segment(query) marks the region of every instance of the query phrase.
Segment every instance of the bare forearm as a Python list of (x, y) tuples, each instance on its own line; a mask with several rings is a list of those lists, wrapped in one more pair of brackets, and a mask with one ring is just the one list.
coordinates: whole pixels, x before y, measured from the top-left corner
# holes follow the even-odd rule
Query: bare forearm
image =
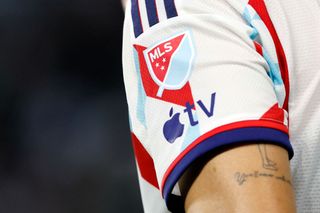
[[(291, 183), (289, 164), (287, 153), (283, 148), (272, 145), (259, 145), (255, 144), (242, 146), (228, 150), (216, 156), (207, 163), (205, 165), (195, 179), (189, 190), (186, 190), (185, 208), (188, 213), (198, 212), (225, 212), (235, 212), (239, 213), (246, 212), (257, 212), (261, 213), (266, 212), (284, 212), (288, 213), (295, 212), (295, 202), (293, 189)], [(185, 175), (190, 177), (190, 174)]]

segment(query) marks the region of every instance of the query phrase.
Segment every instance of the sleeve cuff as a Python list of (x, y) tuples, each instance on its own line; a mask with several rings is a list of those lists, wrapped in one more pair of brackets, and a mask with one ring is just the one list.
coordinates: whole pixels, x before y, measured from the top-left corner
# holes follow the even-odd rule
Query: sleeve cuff
[(289, 137), (287, 133), (279, 130), (268, 127), (246, 127), (222, 132), (214, 135), (203, 140), (184, 155), (174, 167), (170, 172), (163, 184), (162, 191), (163, 196), (170, 211), (170, 204), (172, 199), (174, 195), (170, 194), (173, 188), (183, 173), (190, 165), (193, 162), (198, 158), (211, 151), (230, 145), (240, 144), (244, 142), (248, 143), (260, 141), (278, 145), (286, 149), (289, 155), (290, 160), (293, 156), (293, 150), (289, 140)]

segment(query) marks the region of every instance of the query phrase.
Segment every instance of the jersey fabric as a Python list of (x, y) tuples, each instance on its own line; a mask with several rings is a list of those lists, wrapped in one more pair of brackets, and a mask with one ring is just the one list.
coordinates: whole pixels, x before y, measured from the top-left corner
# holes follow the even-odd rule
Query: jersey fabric
[(318, 164), (320, 151), (320, 107), (320, 97), (317, 93), (320, 88), (320, 8), (318, 0), (200, 0), (132, 0), (127, 4), (124, 28), (123, 53), (124, 78), (129, 112), (131, 133), (136, 159), (143, 204), (145, 212), (175, 212), (183, 210), (183, 203), (179, 189), (179, 179), (192, 163), (206, 154), (226, 146), (258, 141), (275, 144), (285, 148), (291, 161), (294, 188), (295, 188), (298, 212), (317, 212), (320, 208), (320, 172)]

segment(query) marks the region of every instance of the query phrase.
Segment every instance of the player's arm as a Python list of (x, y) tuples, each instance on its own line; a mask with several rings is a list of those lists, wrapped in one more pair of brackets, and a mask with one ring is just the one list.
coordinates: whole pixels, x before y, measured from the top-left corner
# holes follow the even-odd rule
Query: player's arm
[(250, 144), (227, 149), (209, 156), (207, 156), (207, 161), (201, 165), (201, 162), (196, 162), (190, 170), (184, 175), (182, 183), (182, 191), (185, 196), (185, 209), (187, 213), (226, 212), (230, 213), (233, 212), (242, 213), (259, 212), (261, 213), (266, 212), (278, 213), (283, 212), (287, 213), (296, 212), (295, 205), (294, 193), (291, 180), (289, 165), (288, 154), (286, 150), (279, 146), (268, 144)]
[[(139, 12), (142, 7), (150, 14), (157, 9), (151, 6), (144, 8), (145, 1), (135, 1), (127, 11), (131, 19), (134, 39), (127, 42), (133, 45), (132, 50), (124, 43), (124, 50), (129, 54), (135, 53), (135, 59), (126, 63), (124, 74), (130, 108), (132, 131), (142, 139), (142, 144), (150, 154), (154, 164), (154, 179), (170, 211), (174, 212), (181, 209), (178, 184), (182, 186), (182, 193), (185, 197), (185, 210), (189, 212), (294, 212), (295, 206), (289, 171), (288, 159), (293, 157), (293, 151), (289, 141), (287, 104), (289, 83), (286, 78), (288, 71), (281, 63), (285, 63), (282, 47), (274, 42), (272, 28), (268, 29), (263, 20), (258, 18), (260, 13), (268, 18), (267, 11), (258, 5), (243, 4), (236, 0), (224, 1), (201, 1), (194, 0), (181, 2), (175, 6), (173, 1), (168, 1), (162, 6), (164, 18), (157, 24), (153, 25), (146, 21), (158, 21), (144, 15), (141, 19)], [(172, 58), (165, 72), (160, 71), (155, 62), (163, 57)], [(174, 113), (180, 120), (180, 124), (166, 125)], [(182, 79), (183, 75), (187, 81), (178, 84), (177, 76)], [(177, 47), (165, 50), (165, 46), (173, 44)], [(273, 145), (258, 145), (262, 141)], [(157, 73), (161, 76), (170, 76), (159, 80)], [(204, 166), (200, 167), (199, 158), (203, 161)], [(211, 153), (206, 159), (202, 158), (207, 153)], [(138, 92), (142, 87), (145, 92)], [(221, 149), (228, 146), (228, 150)]]

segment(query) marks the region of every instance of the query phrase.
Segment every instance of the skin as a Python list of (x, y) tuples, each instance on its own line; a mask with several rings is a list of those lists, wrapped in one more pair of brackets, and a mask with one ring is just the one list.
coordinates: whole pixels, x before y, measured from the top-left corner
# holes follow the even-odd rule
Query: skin
[(121, 0), (122, 5), (125, 10), (125, 6), (127, 2), (127, 0)]
[(182, 178), (180, 185), (182, 190), (182, 194), (185, 198), (185, 211), (188, 213), (205, 213), (209, 212), (222, 213), (249, 213), (253, 212), (266, 213), (292, 213), (296, 212), (294, 192), (292, 187), (288, 156), (287, 151), (279, 146), (268, 144), (250, 144), (236, 147), (221, 151), (221, 153), (215, 153), (203, 160), (203, 162), (196, 162), (196, 166), (191, 167)]

